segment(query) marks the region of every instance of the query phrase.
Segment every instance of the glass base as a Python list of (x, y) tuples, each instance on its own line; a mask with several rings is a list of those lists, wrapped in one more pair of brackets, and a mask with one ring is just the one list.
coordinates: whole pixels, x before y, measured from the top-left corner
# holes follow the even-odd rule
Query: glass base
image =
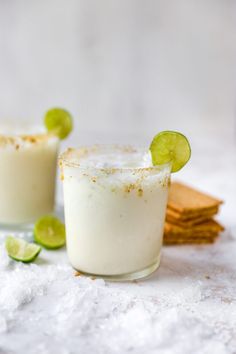
[(32, 231), (32, 230), (34, 223), (30, 223), (12, 224), (6, 224), (0, 223), (0, 231), (10, 232), (25, 232)]
[(103, 275), (91, 273), (84, 272), (78, 269), (74, 269), (83, 275), (90, 277), (99, 278), (110, 281), (121, 281), (119, 282), (126, 281), (132, 281), (148, 277), (150, 275), (155, 271), (157, 270), (160, 264), (160, 256), (159, 256), (157, 261), (153, 264), (141, 270), (134, 272), (121, 274), (113, 275)]
[(4, 241), (6, 237), (10, 235), (16, 237), (22, 238), (26, 240), (27, 241), (32, 241), (33, 239), (33, 224), (19, 224), (21, 225), (16, 224), (10, 225), (4, 224), (0, 224), (0, 241)]
[[(0, 241), (4, 240), (8, 235), (14, 236), (16, 237), (23, 238), (27, 241), (32, 241), (33, 239), (33, 233), (34, 223), (32, 220), (32, 222), (16, 224), (8, 224), (0, 223)], [(56, 205), (56, 207), (53, 213), (51, 214), (61, 219), (62, 221), (64, 218), (63, 207), (60, 205)]]

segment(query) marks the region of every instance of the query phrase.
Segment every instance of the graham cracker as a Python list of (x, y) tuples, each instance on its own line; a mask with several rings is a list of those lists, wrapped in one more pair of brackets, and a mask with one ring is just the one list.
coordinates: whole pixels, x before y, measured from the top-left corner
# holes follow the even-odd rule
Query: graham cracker
[(200, 213), (212, 211), (215, 208), (219, 207), (220, 204), (222, 204), (222, 201), (199, 191), (183, 184), (178, 182), (173, 182), (170, 187), (169, 194), (168, 204), (168, 208), (169, 208), (179, 213), (183, 214), (193, 215), (197, 213), (200, 214)]
[(197, 237), (187, 237), (189, 238), (183, 237), (176, 237), (168, 236), (164, 235), (164, 241), (163, 239), (164, 245), (187, 245), (193, 245), (210, 244), (214, 242), (218, 237), (218, 233), (212, 233), (211, 237), (205, 237), (203, 233), (201, 237), (200, 235)]
[(202, 212), (197, 211), (193, 213), (180, 213), (168, 207), (166, 213), (167, 217), (174, 220), (175, 221), (195, 223), (200, 223), (200, 222), (213, 217), (214, 215), (218, 213), (219, 209), (219, 207), (215, 207), (207, 210), (208, 211), (200, 211)]
[(212, 219), (209, 217), (202, 217), (186, 220), (184, 221), (174, 219), (176, 218), (169, 217), (167, 214), (166, 219), (166, 221), (177, 226), (191, 228), (195, 226), (196, 225), (206, 222), (210, 221)]
[(178, 234), (164, 233), (165, 237), (175, 239), (191, 239), (200, 238), (207, 239), (215, 237), (216, 233), (218, 236), (219, 232), (215, 231), (196, 231), (198, 232), (187, 233), (183, 234), (179, 233)]
[(165, 221), (165, 225), (164, 230), (165, 235), (172, 235), (189, 237), (194, 236), (203, 235), (203, 234), (207, 236), (212, 234), (210, 233), (218, 233), (224, 230), (223, 226), (214, 220), (210, 220), (201, 224), (195, 225), (191, 227), (185, 227), (179, 226)]

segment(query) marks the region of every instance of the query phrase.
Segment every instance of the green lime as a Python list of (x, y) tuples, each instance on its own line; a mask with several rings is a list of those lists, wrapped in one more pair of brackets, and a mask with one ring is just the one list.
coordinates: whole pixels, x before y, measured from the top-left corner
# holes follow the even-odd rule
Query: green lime
[(65, 226), (60, 220), (53, 216), (44, 216), (37, 221), (34, 227), (34, 237), (35, 241), (46, 248), (51, 249), (56, 249), (61, 247), (65, 245)]
[(17, 238), (10, 236), (8, 236), (5, 242), (5, 246), (8, 254), (12, 259), (26, 263), (32, 262), (38, 255), (41, 251), (41, 247), (35, 244), (26, 242), (25, 240)]
[(157, 165), (164, 164), (170, 162), (172, 163), (172, 168), (171, 172), (177, 172), (187, 163), (190, 158), (191, 154), (191, 148), (187, 138), (182, 134), (178, 132), (172, 131), (163, 131), (158, 134), (154, 137), (150, 146), (150, 150), (151, 152), (153, 165)]
[(46, 112), (44, 119), (44, 122), (46, 127), (48, 131), (53, 132), (61, 139), (64, 139), (69, 135), (73, 128), (73, 120), (71, 114), (67, 111), (61, 108), (53, 108)]

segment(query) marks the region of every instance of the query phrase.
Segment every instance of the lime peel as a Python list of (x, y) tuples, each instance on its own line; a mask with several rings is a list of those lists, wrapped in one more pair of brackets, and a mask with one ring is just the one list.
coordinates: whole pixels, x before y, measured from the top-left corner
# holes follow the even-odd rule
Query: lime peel
[(191, 156), (191, 148), (187, 138), (183, 134), (179, 132), (173, 131), (162, 131), (156, 135), (153, 139), (149, 149), (151, 153), (152, 157), (152, 162), (154, 166), (163, 164), (167, 163), (171, 163), (171, 172), (176, 172), (183, 168), (183, 167), (189, 160)]
[(49, 215), (41, 218), (35, 223), (34, 230), (34, 238), (35, 242), (48, 249), (55, 249), (63, 247), (65, 244), (65, 225), (57, 218), (53, 216)]
[(29, 243), (22, 239), (17, 238), (12, 236), (8, 236), (6, 239), (5, 244), (6, 249), (9, 257), (17, 261), (20, 261), (26, 263), (32, 262), (37, 257), (41, 250), (41, 246), (31, 243)]

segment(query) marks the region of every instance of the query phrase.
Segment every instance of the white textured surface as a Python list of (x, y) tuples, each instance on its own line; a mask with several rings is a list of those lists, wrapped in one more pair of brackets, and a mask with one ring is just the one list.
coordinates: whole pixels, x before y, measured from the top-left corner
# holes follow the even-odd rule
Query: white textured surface
[(48, 252), (43, 251), (35, 264), (25, 265), (9, 261), (1, 246), (0, 265), (0, 353), (54, 354), (124, 353), (199, 354), (218, 354), (235, 353), (236, 347), (236, 224), (235, 220), (236, 172), (236, 161), (235, 146), (228, 146), (225, 139), (223, 155), (221, 144), (207, 146), (193, 154), (192, 163), (177, 176), (221, 197), (226, 201), (221, 214), (220, 219), (228, 229), (215, 245), (202, 246), (164, 247), (161, 268), (149, 279), (135, 283), (105, 283), (101, 280), (93, 280), (82, 277), (74, 277), (74, 272), (68, 264), (65, 251)]
[[(0, 279), (1, 284), (0, 297), (0, 343), (1, 353), (79, 353), (83, 354), (92, 353), (156, 353), (201, 353), (218, 353), (233, 353), (236, 346), (236, 305), (235, 301), (236, 285), (236, 265), (233, 261), (236, 250), (235, 241), (226, 240), (213, 246), (197, 247), (165, 248), (161, 269), (151, 279), (142, 282), (122, 284), (105, 283), (101, 280), (92, 280), (82, 277), (78, 278), (73, 276), (73, 270), (65, 262), (64, 256), (61, 252), (60, 265), (47, 263), (50, 256), (44, 254), (37, 265), (8, 264), (3, 261)], [(1, 251), (1, 263), (3, 256)]]

